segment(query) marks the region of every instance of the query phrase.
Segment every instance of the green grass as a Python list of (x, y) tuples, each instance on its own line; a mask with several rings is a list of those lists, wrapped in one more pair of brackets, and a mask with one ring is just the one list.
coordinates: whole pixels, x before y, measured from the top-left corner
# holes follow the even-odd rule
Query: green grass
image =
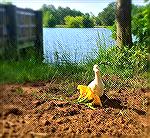
[(61, 79), (62, 81), (67, 79), (70, 78), (69, 80), (72, 81), (80, 81), (84, 79), (86, 77), (81, 77), (84, 76), (86, 74), (87, 70), (83, 65), (67, 62), (59, 65), (55, 64), (49, 64), (38, 62), (35, 61), (31, 59), (29, 60), (25, 59), (27, 60), (17, 61), (0, 61), (0, 83), (18, 83), (29, 82), (33, 82), (43, 80)]
[(67, 28), (67, 25), (56, 25), (55, 29), (56, 28)]
[(112, 27), (110, 26), (94, 26), (94, 28), (108, 28), (108, 29)]
[[(94, 79), (93, 66), (94, 64), (98, 64), (100, 68), (102, 76), (108, 75), (109, 79), (105, 81), (106, 87), (111, 88), (116, 86), (119, 87), (125, 86), (127, 81), (132, 81), (131, 79), (135, 80), (140, 76), (146, 84), (148, 79), (149, 74), (147, 68), (147, 51), (142, 47), (135, 46), (131, 49), (126, 48), (126, 47), (120, 50), (116, 47), (106, 48), (105, 43), (102, 47), (98, 41), (97, 45), (99, 49), (97, 55), (98, 55), (96, 59), (91, 59), (89, 56), (84, 62), (80, 63), (71, 63), (71, 55), (64, 55), (62, 60), (55, 58), (57, 59), (53, 64), (40, 62), (36, 60), (32, 54), (31, 58), (18, 61), (6, 61), (0, 60), (0, 84), (9, 83), (14, 83), (33, 82), (40, 81), (57, 80), (62, 83), (66, 84), (68, 87), (68, 92), (72, 92), (75, 85), (75, 83), (82, 84), (87, 84)], [(117, 76), (119, 78), (119, 82), (112, 80), (113, 76)], [(145, 84), (140, 84), (136, 81), (137, 83), (133, 85), (146, 86)]]
[(0, 67), (0, 83), (17, 83), (28, 82), (26, 81), (32, 82), (38, 80), (45, 80), (49, 79), (53, 77), (55, 73), (55, 71), (53, 67), (43, 63), (39, 63), (32, 60), (25, 60), (23, 61), (0, 61), (1, 66)]

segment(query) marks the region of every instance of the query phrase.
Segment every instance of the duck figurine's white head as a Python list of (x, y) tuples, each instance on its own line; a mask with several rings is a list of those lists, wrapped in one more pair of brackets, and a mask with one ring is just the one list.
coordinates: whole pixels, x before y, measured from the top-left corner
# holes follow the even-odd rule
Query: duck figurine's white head
[(99, 72), (99, 68), (97, 64), (96, 63), (93, 67), (93, 71), (96, 73)]

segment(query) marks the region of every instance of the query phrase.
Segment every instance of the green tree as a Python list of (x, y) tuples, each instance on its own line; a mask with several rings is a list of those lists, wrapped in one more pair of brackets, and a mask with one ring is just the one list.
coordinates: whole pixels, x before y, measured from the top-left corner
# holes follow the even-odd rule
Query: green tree
[(84, 17), (83, 15), (83, 27), (87, 28), (91, 28), (94, 27), (94, 21), (87, 12)]
[(43, 19), (43, 26), (46, 27), (55, 27), (56, 26), (56, 22), (55, 17), (49, 12), (51, 11), (47, 11), (42, 14), (44, 14)]
[(56, 21), (55, 17), (51, 14), (50, 13), (48, 23), (48, 27), (55, 27), (56, 25)]
[(99, 25), (110, 26), (112, 26), (114, 24), (115, 20), (115, 2), (111, 3), (107, 6), (107, 7), (103, 9), (103, 11), (99, 13), (97, 19), (97, 23), (99, 23)]
[[(148, 30), (148, 26), (150, 26), (150, 25), (147, 24), (150, 22), (149, 20), (150, 14), (149, 16), (150, 11), (146, 11), (149, 10), (149, 4), (148, 4), (145, 6), (141, 6), (133, 5), (132, 3), (132, 10), (131, 12), (132, 22), (131, 26), (132, 24), (132, 34), (137, 38), (136, 41), (137, 39), (136, 43), (140, 43), (143, 42), (144, 38), (143, 40), (143, 37), (148, 37), (148, 35), (144, 34), (143, 33), (144, 30), (146, 30), (146, 32), (150, 32)], [(112, 28), (113, 36), (113, 37), (115, 40), (117, 36), (116, 35), (116, 23), (115, 23)], [(142, 28), (145, 26), (145, 29)]]
[(62, 7), (58, 7), (57, 11), (56, 12), (57, 24), (65, 24), (64, 18), (67, 16), (71, 16), (75, 17), (77, 16), (81, 16), (84, 14), (79, 11), (77, 11), (73, 9), (73, 10), (68, 7), (64, 8)]
[[(54, 5), (48, 5), (44, 4), (41, 9), (43, 12), (43, 13), (47, 12), (48, 10), (50, 14), (52, 14), (55, 18), (56, 24), (65, 24), (64, 18), (67, 16), (73, 16), (73, 17), (77, 16), (81, 16), (85, 15), (81, 12), (73, 9), (73, 10), (68, 7), (64, 8), (60, 6), (56, 9)], [(42, 14), (44, 15), (46, 14)]]
[(137, 40), (136, 43), (145, 44), (143, 45), (148, 46), (150, 43), (150, 37), (149, 39), (150, 33), (150, 4), (145, 5), (147, 6), (138, 7), (138, 8), (137, 12), (133, 15), (132, 24), (132, 32), (135, 37), (136, 35)]
[(144, 6), (139, 6), (132, 4), (132, 11), (131, 12), (132, 20), (136, 14), (140, 12), (142, 12), (142, 7)]
[(12, 5), (12, 4), (11, 0), (3, 0), (1, 1), (0, 2), (0, 3), (8, 5)]
[(85, 19), (81, 16), (77, 16), (75, 17), (71, 16), (67, 16), (63, 19), (65, 20), (65, 25), (66, 23), (67, 27), (72, 28), (83, 28), (83, 19)]

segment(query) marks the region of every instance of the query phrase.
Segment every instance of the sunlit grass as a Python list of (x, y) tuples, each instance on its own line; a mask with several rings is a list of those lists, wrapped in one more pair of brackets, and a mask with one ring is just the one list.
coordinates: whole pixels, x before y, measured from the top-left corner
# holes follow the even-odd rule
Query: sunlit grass
[(31, 59), (30, 60), (14, 61), (0, 61), (0, 83), (16, 83), (31, 82), (43, 80), (61, 79), (62, 81), (68, 79), (69, 77), (71, 81), (81, 81), (84, 79), (86, 80), (84, 76), (88, 70), (87, 71), (86, 66), (81, 65), (69, 62), (65, 62), (61, 64), (47, 63), (37, 62)]
[(14, 82), (20, 83), (28, 81), (44, 80), (52, 78), (55, 73), (55, 70), (53, 66), (49, 66), (48, 64), (40, 63), (30, 60), (25, 60), (23, 61), (0, 61), (1, 66), (0, 67), (0, 82), (3, 83), (16, 83)]
[[(109, 76), (108, 80), (104, 82), (107, 84), (105, 86), (109, 88), (116, 85), (117, 87), (121, 87), (126, 82), (129, 80), (139, 78), (139, 76), (145, 76), (141, 78), (147, 79), (145, 78), (149, 76), (148, 70), (147, 72), (146, 67), (147, 67), (146, 62), (147, 64), (146, 57), (147, 53), (142, 50), (138, 50), (138, 54), (134, 49), (129, 49), (125, 48), (120, 51), (120, 53), (116, 47), (111, 47), (107, 48), (97, 43), (98, 47), (99, 47), (97, 53), (94, 54), (98, 56), (97, 57), (93, 59), (89, 57), (83, 62), (72, 62), (72, 58), (71, 55), (66, 55), (62, 56), (60, 60), (59, 57), (55, 58), (56, 61), (52, 62), (54, 63), (44, 62), (39, 62), (33, 55), (31, 58), (17, 61), (0, 61), (0, 83), (21, 83), (25, 82), (46, 81), (57, 80), (62, 83), (71, 84), (75, 82), (79, 84), (87, 84), (94, 79), (93, 67), (94, 63), (99, 65), (102, 76)], [(110, 79), (114, 76), (119, 79), (120, 82), (115, 81)], [(137, 56), (141, 56), (141, 52), (142, 54), (142, 58), (136, 58)], [(141, 66), (138, 65), (143, 65)], [(147, 74), (145, 75), (142, 74)]]

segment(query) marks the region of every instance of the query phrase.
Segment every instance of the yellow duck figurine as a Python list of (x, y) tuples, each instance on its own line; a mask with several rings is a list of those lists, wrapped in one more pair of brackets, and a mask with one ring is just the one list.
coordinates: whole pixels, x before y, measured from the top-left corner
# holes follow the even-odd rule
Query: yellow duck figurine
[[(100, 73), (98, 65), (94, 65), (93, 68), (93, 70), (95, 74), (95, 79), (87, 86), (82, 85), (78, 85), (78, 88), (76, 88), (80, 90), (80, 95), (78, 99), (78, 101), (82, 102), (83, 101), (86, 99), (90, 101), (91, 100), (93, 100), (92, 104), (97, 105), (103, 106), (102, 105), (100, 98), (103, 95), (104, 91), (104, 86)], [(81, 99), (83, 100), (80, 100)]]

